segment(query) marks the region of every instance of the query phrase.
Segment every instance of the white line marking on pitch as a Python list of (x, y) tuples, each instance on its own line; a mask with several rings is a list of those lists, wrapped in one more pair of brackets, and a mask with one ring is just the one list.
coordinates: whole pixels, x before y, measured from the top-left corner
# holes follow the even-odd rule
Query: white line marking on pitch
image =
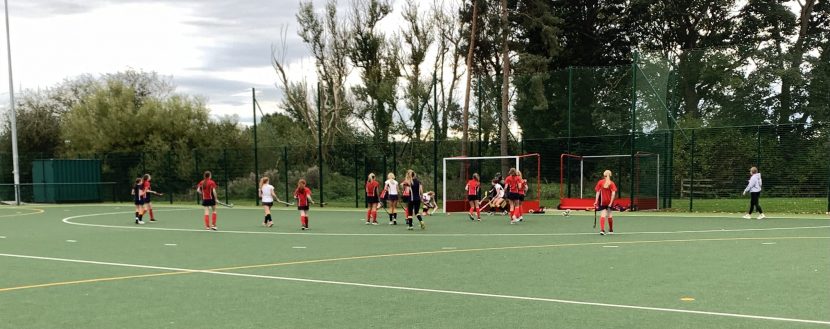
[(454, 247), (443, 247), (442, 250), (455, 250), (458, 248)]
[(66, 240), (66, 242), (73, 243), (78, 242), (75, 240)]
[(211, 274), (229, 276), (299, 282), (371, 288), (444, 294), (494, 298), (529, 301), (535, 301), (565, 304), (652, 311), (740, 318), (762, 320), (830, 325), (830, 321), (813, 320), (792, 318), (751, 315), (734, 313), (714, 312), (654, 307), (620, 304), (601, 303), (559, 299), (470, 292), (409, 287), (348, 282), (285, 277), (214, 271), (132, 264), (104, 262), (46, 257), (0, 253), (0, 256), (29, 259), (45, 260), (66, 262), (125, 267), (163, 270), (170, 271)]
[[(294, 232), (274, 232), (252, 231), (234, 231), (223, 230), (214, 232), (215, 233), (250, 234), (291, 235), (302, 235), (306, 236), (310, 235), (321, 236), (420, 236), (443, 237), (465, 237), (488, 236), (570, 236), (595, 235), (595, 232), (557, 233), (463, 233), (409, 234), (387, 233), (316, 233)], [(671, 231), (653, 231), (631, 232), (615, 233), (615, 235), (671, 234), (696, 233), (752, 232), (761, 231), (795, 230), (810, 229), (825, 229), (830, 228), (830, 225), (824, 226), (787, 227), (767, 228), (739, 229), (722, 230), (724, 229), (703, 230)], [(203, 232), (203, 229), (165, 228), (145, 226), (141, 227), (122, 225), (110, 225), (81, 223), (70, 221), (74, 219), (110, 215), (132, 214), (128, 212), (112, 212), (108, 213), (88, 214), (68, 217), (61, 220), (66, 224), (91, 227), (111, 228), (120, 229), (135, 229), (169, 231), (190, 232)], [(199, 209), (172, 209), (164, 211), (174, 211), (197, 210)]]
[(620, 246), (612, 245), (607, 245), (603, 246), (603, 248), (617, 248)]
[(762, 245), (773, 245), (777, 243), (775, 242), (766, 242), (762, 243)]
[(177, 246), (177, 244), (169, 243), (167, 244), (164, 245), (166, 246)]
[(306, 247), (304, 246), (295, 246), (291, 248), (295, 249), (306, 249)]
[(0, 239), (4, 239), (7, 237), (5, 236), (0, 236)]

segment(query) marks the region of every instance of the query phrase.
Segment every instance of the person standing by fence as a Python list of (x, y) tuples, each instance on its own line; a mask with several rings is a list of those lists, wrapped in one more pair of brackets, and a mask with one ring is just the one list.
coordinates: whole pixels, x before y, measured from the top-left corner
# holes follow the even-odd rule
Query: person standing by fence
[(742, 195), (746, 195), (747, 192), (750, 192), (750, 204), (748, 212), (742, 217), (746, 219), (750, 219), (754, 209), (760, 213), (757, 219), (762, 219), (766, 217), (763, 212), (762, 208), (759, 204), (759, 199), (762, 188), (762, 182), (761, 175), (758, 171), (757, 167), (750, 167), (750, 176), (749, 182)]

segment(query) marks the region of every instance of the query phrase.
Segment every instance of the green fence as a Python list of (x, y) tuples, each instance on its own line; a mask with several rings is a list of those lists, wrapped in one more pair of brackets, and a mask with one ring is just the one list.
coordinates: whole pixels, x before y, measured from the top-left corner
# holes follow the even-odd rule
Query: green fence
[[(830, 207), (830, 128), (817, 125), (762, 126), (685, 129), (650, 133), (532, 139), (511, 143), (510, 154), (537, 153), (541, 155), (541, 175), (543, 205), (554, 208), (558, 203), (560, 188), (565, 195), (575, 196), (577, 192), (575, 163), (565, 162), (566, 169), (560, 166), (560, 156), (565, 153), (585, 156), (647, 154), (659, 155), (659, 162), (645, 158), (617, 158), (585, 163), (587, 180), (597, 181), (605, 168), (614, 171), (621, 197), (660, 195), (660, 207), (695, 211), (699, 202), (738, 199), (747, 183), (749, 167), (757, 166), (762, 173), (765, 198), (782, 198), (802, 200), (793, 206), (792, 212), (818, 212)], [(280, 196), (288, 199), (298, 179), (304, 177), (315, 194), (324, 191), (318, 198), (332, 206), (364, 207), (363, 184), (369, 171), (385, 178), (385, 173), (394, 172), (399, 177), (409, 168), (419, 173), (426, 189), (440, 191), (441, 158), (460, 155), (460, 141), (439, 141), (436, 153), (432, 141), (377, 144), (326, 145), (323, 170), (319, 171), (316, 148), (307, 146), (268, 147), (256, 150), (260, 172), (254, 175), (254, 149), (197, 149), (187, 154), (141, 153), (89, 154), (78, 158), (101, 160), (101, 194), (104, 201), (129, 201), (132, 180), (143, 173), (152, 173), (154, 189), (166, 193), (163, 202), (197, 202), (192, 188), (205, 170), (211, 170), (219, 186), (220, 198), (242, 204), (255, 205), (258, 176), (268, 175)], [(5, 201), (13, 199), (10, 154), (0, 154), (0, 165), (4, 174), (0, 177), (0, 197)], [(21, 180), (25, 185), (33, 183), (32, 164), (46, 154), (22, 154), (21, 159)], [(470, 142), (470, 154), (498, 155), (498, 144)], [(485, 178), (491, 177), (500, 166), (478, 164), (473, 166)], [(33, 202), (32, 193), (24, 193), (24, 202)], [(560, 176), (565, 176), (565, 185), (560, 185)]]

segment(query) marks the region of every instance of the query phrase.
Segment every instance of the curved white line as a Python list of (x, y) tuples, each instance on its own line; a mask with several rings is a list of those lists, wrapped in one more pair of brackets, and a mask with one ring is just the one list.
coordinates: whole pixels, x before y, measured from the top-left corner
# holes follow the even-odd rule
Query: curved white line
[[(442, 237), (511, 236), (569, 236), (596, 235), (596, 232), (550, 233), (433, 233), (417, 233), (413, 234), (397, 233), (328, 233), (294, 232), (252, 231), (235, 231), (221, 230), (208, 233), (216, 233), (253, 234), (278, 235), (304, 235), (327, 236), (419, 236)], [(755, 232), (762, 231), (796, 230), (815, 229), (825, 229), (830, 228), (830, 225), (824, 226), (785, 227), (767, 228), (729, 229), (669, 231), (654, 231), (626, 232), (614, 233), (616, 235), (674, 234), (697, 233)], [(92, 227), (123, 229), (132, 229), (189, 232), (208, 232), (203, 229), (165, 228), (157, 227), (114, 225), (94, 224), (73, 222), (72, 219), (100, 216), (111, 215), (131, 214), (133, 212), (111, 212), (107, 213), (87, 214), (73, 216), (62, 219), (63, 223), (74, 225)], [(200, 209), (183, 209), (166, 209), (158, 211), (175, 211), (202, 210)]]

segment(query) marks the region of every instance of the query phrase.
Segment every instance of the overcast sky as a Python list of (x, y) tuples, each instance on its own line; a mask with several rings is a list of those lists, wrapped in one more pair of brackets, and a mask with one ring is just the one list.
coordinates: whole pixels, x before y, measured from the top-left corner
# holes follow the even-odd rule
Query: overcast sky
[[(249, 124), (251, 120), (251, 87), (257, 88), (261, 106), (267, 112), (275, 111), (279, 93), (275, 85), (276, 77), (271, 66), (271, 47), (279, 41), (281, 27), (288, 27), (287, 56), (291, 73), (298, 75), (313, 69), (306, 58), (308, 52), (297, 35), (297, 26), (294, 16), (299, 6), (299, 0), (58, 0), (9, 0), (9, 7), (15, 91), (52, 87), (65, 79), (88, 73), (97, 75), (132, 69), (157, 72), (172, 77), (180, 92), (205, 96), (214, 116), (238, 115), (241, 122)], [(5, 36), (3, 36), (0, 70), (0, 104), (8, 104), (8, 75)], [(315, 6), (321, 8), (324, 0), (315, 0)]]

